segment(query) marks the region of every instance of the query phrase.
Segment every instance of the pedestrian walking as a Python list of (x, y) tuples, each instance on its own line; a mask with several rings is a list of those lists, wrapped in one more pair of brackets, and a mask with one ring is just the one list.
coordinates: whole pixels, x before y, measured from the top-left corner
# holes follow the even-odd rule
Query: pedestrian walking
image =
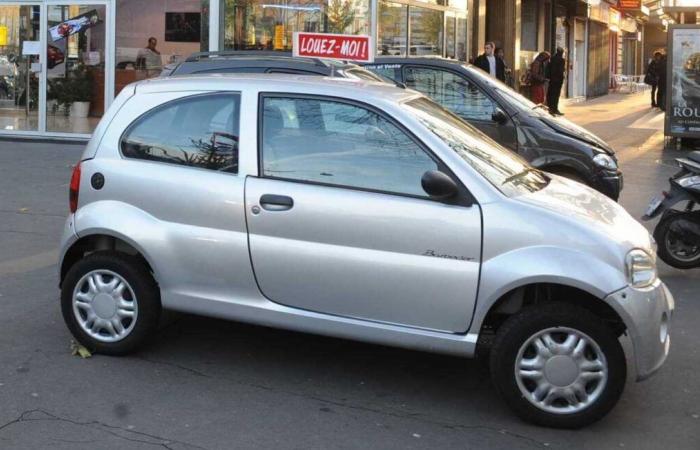
[(659, 108), (663, 111), (665, 111), (666, 105), (666, 93), (667, 71), (667, 58), (665, 54), (662, 54), (658, 62), (657, 70), (658, 76), (658, 82), (656, 103)]
[(662, 55), (661, 51), (656, 51), (648, 65), (644, 80), (645, 84), (651, 86), (651, 107), (654, 108), (659, 106), (657, 102), (657, 91), (659, 80), (659, 66)]
[(551, 114), (556, 115), (564, 115), (559, 110), (558, 106), (566, 68), (566, 61), (564, 57), (564, 49), (561, 47), (557, 47), (555, 54), (551, 58), (549, 65), (549, 84), (547, 92), (547, 105)]
[(484, 46), (484, 53), (478, 56), (475, 61), (474, 65), (499, 80), (505, 82), (505, 65), (502, 59), (496, 57), (495, 52), (495, 42), (486, 42)]
[(549, 62), (550, 58), (549, 52), (544, 51), (539, 53), (530, 66), (529, 77), (529, 81), (531, 92), (531, 100), (537, 104), (545, 103), (545, 86), (547, 82), (546, 73), (546, 67)]

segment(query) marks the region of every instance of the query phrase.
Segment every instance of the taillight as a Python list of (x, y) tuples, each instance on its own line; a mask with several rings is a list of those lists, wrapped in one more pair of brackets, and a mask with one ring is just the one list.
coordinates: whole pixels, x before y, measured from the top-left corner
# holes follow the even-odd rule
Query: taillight
[(69, 205), (71, 213), (75, 213), (77, 209), (78, 205), (79, 191), (80, 187), (81, 171), (81, 166), (80, 161), (75, 167), (73, 171), (70, 183), (69, 194)]

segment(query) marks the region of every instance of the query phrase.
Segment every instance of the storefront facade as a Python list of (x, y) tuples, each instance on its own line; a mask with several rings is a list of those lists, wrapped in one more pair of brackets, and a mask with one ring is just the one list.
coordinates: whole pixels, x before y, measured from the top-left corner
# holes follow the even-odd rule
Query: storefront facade
[(294, 31), (304, 31), (372, 35), (377, 46), (377, 55), (435, 55), (467, 60), (467, 0), (207, 0), (0, 0), (0, 135), (46, 136), (74, 138), (88, 138), (107, 108), (125, 85), (135, 81), (158, 76), (165, 65), (177, 62), (198, 51), (239, 50), (267, 50), (290, 51)]

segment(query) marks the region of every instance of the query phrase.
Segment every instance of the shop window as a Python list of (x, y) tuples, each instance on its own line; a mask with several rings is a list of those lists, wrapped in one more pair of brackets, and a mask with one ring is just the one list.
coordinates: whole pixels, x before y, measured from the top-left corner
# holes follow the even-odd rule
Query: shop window
[(539, 15), (538, 0), (522, 0), (521, 13), (521, 51), (538, 51), (538, 16)]
[(429, 56), (433, 55), (442, 56), (443, 51), (443, 35), (444, 31), (443, 12), (441, 11), (411, 6), (409, 9), (410, 20), (411, 38), (409, 49), (409, 56)]
[(382, 0), (378, 4), (378, 24), (377, 55), (382, 56), (406, 56), (406, 51), (408, 20), (408, 6)]
[(467, 61), (467, 40), (468, 36), (467, 29), (467, 18), (466, 14), (461, 14), (457, 16), (456, 27), (456, 58), (461, 61)]
[(456, 35), (455, 31), (456, 25), (456, 18), (452, 14), (448, 14), (446, 18), (445, 24), (446, 24), (445, 30), (446, 36), (445, 40), (446, 44), (446, 49), (445, 56), (448, 58), (456, 59)]
[(370, 34), (370, 0), (224, 0), (224, 48), (238, 50), (269, 50), (292, 51), (293, 32), (315, 32), (349, 34)]
[(209, 0), (180, 0), (176, 2), (165, 0), (116, 0), (116, 65), (115, 90), (116, 95), (127, 85), (135, 81), (159, 76), (165, 66), (179, 63), (193, 53), (209, 50)]

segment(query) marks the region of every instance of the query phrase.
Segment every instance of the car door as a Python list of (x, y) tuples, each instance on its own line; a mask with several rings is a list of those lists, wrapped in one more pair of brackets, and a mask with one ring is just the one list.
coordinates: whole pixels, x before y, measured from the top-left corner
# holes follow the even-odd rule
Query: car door
[(466, 121), (502, 145), (517, 152), (517, 138), (516, 127), (512, 120), (498, 105), (495, 101), (473, 82), (464, 75), (447, 69), (415, 65), (405, 65), (403, 69), (404, 82), (407, 87), (414, 89), (428, 96)]
[(252, 264), (261, 292), (272, 301), (300, 309), (339, 316), (449, 332), (465, 332), (471, 319), (477, 291), (481, 248), (481, 215), (479, 206), (440, 202), (429, 199), (421, 187), (421, 176), (428, 170), (448, 171), (420, 142), (395, 121), (369, 106), (323, 97), (265, 94), (260, 97), (260, 175), (246, 180), (246, 206)]

